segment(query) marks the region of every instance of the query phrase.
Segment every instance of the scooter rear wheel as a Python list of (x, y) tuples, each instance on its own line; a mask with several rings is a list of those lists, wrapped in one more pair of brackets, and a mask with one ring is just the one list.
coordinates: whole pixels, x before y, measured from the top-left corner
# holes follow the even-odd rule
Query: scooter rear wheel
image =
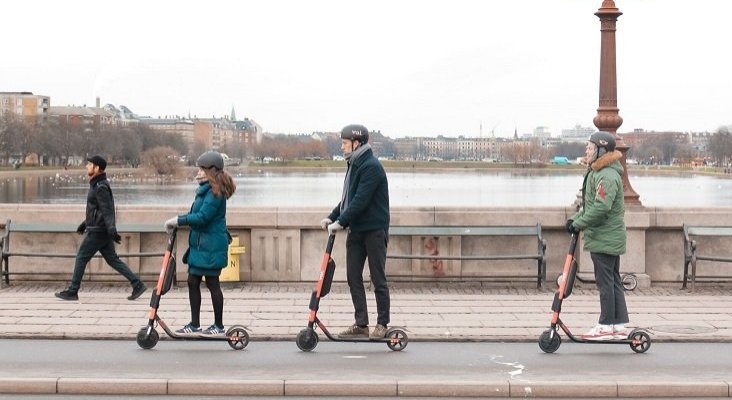
[(547, 353), (552, 353), (556, 351), (560, 347), (561, 343), (561, 338), (560, 336), (556, 331), (552, 337), (552, 330), (548, 329), (543, 332), (540, 336), (538, 343), (541, 350)]
[(405, 331), (398, 329), (394, 329), (387, 331), (386, 336), (388, 340), (387, 345), (392, 351), (400, 351), (407, 347), (408, 341), (408, 337)]
[(159, 340), (159, 335), (155, 329), (151, 329), (150, 334), (147, 334), (147, 327), (142, 327), (138, 332), (136, 339), (138, 346), (144, 349), (152, 349), (156, 345)]
[(228, 343), (230, 347), (236, 350), (242, 350), (248, 345), (249, 341), (249, 335), (244, 327), (237, 325), (230, 327), (226, 334)]
[(633, 342), (629, 345), (633, 351), (637, 353), (643, 353), (647, 351), (651, 346), (651, 339), (650, 335), (646, 332), (642, 330), (634, 330), (629, 334), (628, 339)]
[(308, 328), (304, 328), (299, 332), (297, 336), (296, 341), (297, 346), (301, 351), (308, 352), (312, 350), (317, 346), (319, 339), (317, 334), (314, 329)]
[(621, 276), (621, 282), (625, 291), (632, 291), (636, 288), (638, 284), (636, 276), (632, 274), (625, 274)]

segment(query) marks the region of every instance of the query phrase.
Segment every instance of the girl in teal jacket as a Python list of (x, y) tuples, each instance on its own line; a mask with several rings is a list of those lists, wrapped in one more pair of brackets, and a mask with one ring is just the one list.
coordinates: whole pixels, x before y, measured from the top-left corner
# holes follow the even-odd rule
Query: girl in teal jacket
[[(208, 334), (224, 334), (223, 313), (223, 294), (220, 287), (219, 276), (222, 269), (226, 267), (228, 258), (229, 235), (226, 226), (226, 203), (236, 189), (235, 183), (230, 175), (223, 170), (224, 164), (222, 156), (218, 152), (210, 151), (201, 155), (197, 162), (199, 168), (196, 178), (199, 184), (193, 204), (189, 213), (172, 218), (166, 222), (166, 229), (170, 230), (178, 226), (190, 226), (189, 245), (182, 261), (189, 265), (188, 278), (189, 297), (191, 308), (191, 322), (176, 332), (183, 334), (201, 333)], [(200, 316), (201, 296), (200, 287), (203, 276), (210, 292), (213, 305), (215, 322), (203, 332), (200, 326)]]

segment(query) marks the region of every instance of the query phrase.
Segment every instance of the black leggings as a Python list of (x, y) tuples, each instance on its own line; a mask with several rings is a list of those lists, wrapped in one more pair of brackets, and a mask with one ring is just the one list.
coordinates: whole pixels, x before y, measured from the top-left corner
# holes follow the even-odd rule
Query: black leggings
[[(200, 327), (200, 319), (201, 297), (200, 285), (203, 277), (195, 275), (189, 274), (188, 277), (189, 298), (191, 307), (191, 324)], [(214, 311), (215, 323), (218, 327), (223, 327), (223, 294), (221, 290), (219, 276), (206, 276), (206, 285), (210, 292)]]

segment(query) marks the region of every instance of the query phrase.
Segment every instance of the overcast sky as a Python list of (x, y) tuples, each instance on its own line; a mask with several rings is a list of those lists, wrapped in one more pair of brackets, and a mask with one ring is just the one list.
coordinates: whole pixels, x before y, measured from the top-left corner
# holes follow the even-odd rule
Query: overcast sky
[[(237, 118), (251, 117), (269, 132), (296, 133), (339, 130), (348, 123), (359, 123), (390, 136), (479, 136), (481, 123), (483, 136), (531, 132), (536, 126), (548, 126), (554, 136), (577, 124), (590, 127), (598, 105), (600, 41), (599, 20), (594, 14), (603, 0), (417, 0), (321, 1), (317, 0), (197, 1), (118, 1), (38, 0), (3, 2), (0, 91), (26, 91), (51, 96), (51, 106), (93, 104), (98, 95), (103, 104), (125, 105), (140, 116), (188, 115), (204, 117), (228, 115), (234, 106)], [(721, 125), (732, 124), (732, 33), (729, 20), (732, 10), (731, 0), (616, 0), (621, 15), (617, 33), (618, 105), (624, 122), (619, 131), (645, 130), (714, 131)]]

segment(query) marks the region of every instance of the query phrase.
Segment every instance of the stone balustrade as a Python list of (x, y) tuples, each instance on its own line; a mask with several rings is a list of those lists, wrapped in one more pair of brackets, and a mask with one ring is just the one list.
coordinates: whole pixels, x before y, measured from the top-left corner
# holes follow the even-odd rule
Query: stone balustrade
[[(247, 250), (240, 256), (240, 280), (270, 282), (314, 282), (317, 278), (327, 235), (317, 224), (330, 210), (321, 208), (249, 207), (233, 206), (228, 209), (227, 221), (230, 231)], [(631, 207), (625, 212), (628, 235), (627, 253), (621, 259), (621, 271), (636, 273), (642, 288), (653, 282), (681, 282), (683, 267), (682, 227), (684, 223), (697, 225), (732, 226), (732, 208), (656, 208)], [(405, 207), (392, 209), (392, 225), (492, 226), (541, 224), (547, 244), (547, 279), (551, 282), (561, 271), (567, 250), (568, 237), (564, 230), (565, 220), (574, 213), (574, 207), (521, 208)], [(164, 221), (174, 215), (187, 212), (188, 206), (122, 206), (117, 208), (117, 219), (120, 224), (160, 224), (161, 233), (125, 233), (118, 252), (147, 252), (162, 251), (165, 247)], [(78, 223), (83, 219), (84, 205), (0, 204), (0, 225), (8, 218), (18, 222), (47, 223)], [(11, 234), (11, 247), (14, 251), (57, 252), (76, 252), (82, 236), (71, 233), (15, 233)], [(449, 243), (442, 254), (490, 254), (492, 248), (498, 253), (521, 253), (536, 246), (533, 239), (465, 237), (457, 248)], [(66, 281), (70, 277), (73, 266), (72, 259), (12, 257), (11, 271), (31, 271), (35, 274), (21, 279)], [(449, 261), (449, 271), (457, 275), (498, 274), (507, 269), (526, 268), (527, 274), (535, 273), (535, 262), (531, 260), (519, 261)], [(388, 260), (387, 272), (412, 273), (421, 280), (430, 279), (432, 271), (425, 260), (423, 268), (415, 269), (411, 260)], [(126, 259), (132, 269), (148, 276), (156, 276), (160, 268), (160, 259)], [(338, 266), (334, 279), (345, 281), (345, 235), (339, 235), (332, 255)], [(86, 275), (92, 280), (116, 280), (121, 277), (97, 274), (111, 271), (101, 259), (93, 259)], [(422, 253), (423, 249), (413, 249), (410, 237), (393, 237), (389, 244), (390, 250), (399, 253)], [(731, 275), (724, 264), (706, 264), (699, 262), (706, 274)], [(592, 272), (592, 264), (587, 253), (580, 252), (580, 271)], [(188, 233), (184, 228), (179, 235), (178, 260), (186, 248)], [(721, 237), (711, 245), (717, 249), (730, 249)], [(178, 277), (185, 280), (186, 267), (179, 264)]]

